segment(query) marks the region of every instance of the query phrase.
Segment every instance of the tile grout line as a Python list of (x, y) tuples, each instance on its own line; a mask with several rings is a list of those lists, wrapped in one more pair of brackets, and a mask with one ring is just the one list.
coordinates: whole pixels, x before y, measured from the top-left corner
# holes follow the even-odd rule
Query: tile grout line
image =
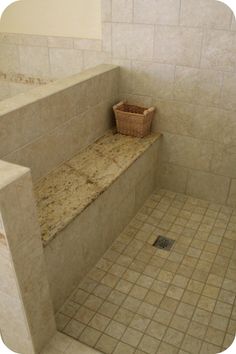
[[(164, 261), (162, 265), (159, 269), (158, 275), (154, 278), (152, 276), (144, 274), (145, 268), (144, 266), (143, 271), (139, 272), (140, 274), (138, 278), (133, 282), (131, 287), (128, 293), (125, 294), (125, 298), (119, 306), (115, 313), (121, 308), (125, 300), (130, 294), (132, 290), (135, 285), (142, 286), (138, 284), (138, 279), (139, 281), (140, 277), (144, 275), (149, 277), (152, 278), (152, 284), (153, 284), (155, 280), (158, 280), (158, 276), (162, 268), (164, 269), (164, 266), (168, 260), (169, 257), (161, 257)], [(142, 230), (142, 225), (143, 227), (146, 223), (148, 218), (148, 216), (152, 215), (152, 211), (148, 215), (138, 228), (135, 228), (136, 230), (134, 234), (130, 237), (129, 238), (129, 242), (125, 244), (129, 246), (132, 242), (132, 240), (136, 239), (138, 232)], [(185, 205), (189, 202), (187, 201), (195, 198), (188, 197), (186, 201), (182, 203), (182, 206), (177, 214), (169, 225), (169, 230), (171, 229), (178, 217), (178, 216), (182, 210), (185, 210)], [(220, 214), (222, 211), (221, 212), (222, 206), (217, 212), (214, 218), (213, 217), (214, 222), (211, 226), (210, 232), (209, 230), (208, 238), (204, 241), (206, 245), (208, 243), (209, 235), (212, 232)], [(218, 249), (212, 253), (208, 250), (211, 254), (215, 254), (214, 258), (211, 262), (212, 264), (208, 271), (208, 277), (214, 264), (214, 260), (219, 254), (220, 246), (221, 243), (217, 244)], [(205, 207), (205, 211), (204, 213), (197, 229), (193, 230), (195, 235), (197, 234), (198, 230), (203, 223), (204, 219), (204, 214), (206, 217), (207, 211), (207, 210), (211, 210), (208, 208), (210, 207), (210, 203), (208, 201), (208, 205), (209, 206)], [(180, 303), (183, 298), (184, 294), (188, 287), (188, 285), (191, 280), (193, 275), (186, 278), (188, 278), (188, 282), (184, 287), (180, 286), (180, 288), (184, 290), (184, 291), (181, 297), (178, 301)], [(144, 244), (150, 245), (149, 241), (154, 232), (157, 228), (155, 225), (155, 229), (150, 232), (148, 238), (147, 236), (146, 242), (144, 239), (143, 245), (146, 245)], [(188, 246), (186, 250), (186, 251), (182, 251), (186, 255), (187, 255), (187, 250), (191, 247), (195, 249), (199, 250), (199, 249), (192, 246), (192, 242), (193, 242), (195, 236), (191, 236), (191, 241)], [(184, 264), (183, 261), (177, 262), (178, 266), (174, 272), (172, 269), (173, 278), (172, 281), (174, 279), (174, 274), (177, 275), (178, 273), (178, 268), (182, 265)], [(141, 302), (139, 306), (139, 308), (144, 301), (145, 303), (145, 299), (148, 293), (152, 288), (152, 285), (148, 286), (149, 287), (142, 287), (147, 290), (147, 292), (145, 296)], [(169, 206), (164, 212), (162, 217), (159, 221), (159, 224), (161, 220), (165, 218), (165, 215), (167, 215), (170, 208), (174, 199), (173, 199)], [(147, 265), (148, 265), (150, 261), (153, 257), (156, 257), (158, 253), (156, 252), (152, 254), (149, 254), (149, 260), (142, 264)], [(125, 230), (124, 231), (130, 227), (130, 224), (133, 228), (132, 224), (137, 218), (138, 214), (142, 212), (142, 207), (140, 210), (132, 220)], [(201, 258), (200, 257), (206, 246), (205, 247), (200, 249), (199, 257), (198, 255), (196, 258), (198, 260), (194, 267), (194, 270)], [(154, 306), (156, 309), (151, 318), (149, 317), (150, 321), (152, 321), (157, 311), (160, 307), (159, 306), (162, 302), (163, 298), (158, 306)], [(133, 257), (133, 262), (136, 258), (138, 261), (137, 257), (142, 250), (143, 249), (139, 249)], [(173, 282), (171, 281), (168, 284), (164, 281), (168, 286), (165, 291), (165, 293), (160, 295), (168, 294), (166, 293)], [(144, 335), (149, 335), (145, 329), (143, 332), (142, 330), (142, 336), (139, 343), (140, 343)], [(155, 207), (149, 209), (155, 210), (160, 203), (162, 198), (157, 202)], [(195, 307), (195, 311), (193, 313), (191, 318), (193, 317), (200, 299), (200, 297), (194, 306)], [(230, 215), (228, 218), (227, 225), (229, 224), (231, 216), (233, 215), (231, 210), (231, 213), (226, 215)], [(177, 306), (175, 310), (172, 314), (172, 315), (171, 319), (172, 319), (176, 314), (177, 308)], [(194, 204), (192, 209), (191, 216), (192, 216), (194, 212), (194, 208), (195, 208), (197, 204)], [(133, 263), (129, 263), (126, 267), (126, 271), (125, 272), (129, 269), (132, 264)], [(110, 268), (111, 270), (112, 265), (110, 265), (108, 269), (105, 273), (105, 274), (109, 273)], [(166, 329), (167, 332), (168, 327), (173, 328), (171, 325), (171, 320), (170, 321), (169, 324)], [(184, 332), (185, 336), (184, 335), (183, 340), (189, 334), (186, 332)], [(180, 253), (173, 248), (173, 251), (178, 253), (176, 254), (183, 254), (181, 253)], [(204, 287), (203, 287), (199, 295), (199, 298), (201, 295), (203, 291)], [(119, 243), (119, 236), (116, 241), (114, 241), (113, 245), (118, 241)], [(121, 255), (122, 255), (124, 251), (121, 251), (117, 253)], [(122, 279), (124, 273), (122, 273), (122, 275), (118, 277), (120, 278), (118, 279)], [(133, 317), (134, 317), (138, 310), (135, 312), (131, 311), (133, 313)], [(107, 301), (108, 297), (102, 300), (104, 301), (103, 302)], [(164, 335), (160, 341), (161, 344), (162, 342), (164, 337)], [(115, 265), (119, 256), (118, 257), (113, 264)], [(227, 226), (226, 225), (224, 234), (227, 230)], [(111, 318), (108, 324), (108, 326), (111, 321), (113, 320)], [(221, 242), (222, 242), (223, 238), (223, 235), (221, 238)], [(230, 265), (228, 261), (228, 270)], [(221, 285), (219, 289), (223, 289)], [(202, 342), (204, 341), (205, 337), (205, 335), (203, 340), (202, 338)], [(225, 271), (225, 277), (227, 272), (228, 271)], [(228, 258), (231, 259), (232, 255), (233, 254)], [(202, 283), (206, 285), (206, 282)], [(115, 285), (114, 287), (111, 289), (115, 289)], [(214, 311), (210, 311), (211, 314)], [(127, 329), (130, 326), (126, 326)], [(181, 330), (179, 332), (183, 333)], [(154, 337), (152, 337), (156, 339), (158, 338)], [(189, 217), (190, 221), (191, 217)], [(142, 232), (146, 232), (145, 230)], [(215, 301), (215, 305), (216, 307), (216, 303)], [(210, 327), (208, 324), (208, 328)], [(178, 284), (177, 287), (179, 287)]]

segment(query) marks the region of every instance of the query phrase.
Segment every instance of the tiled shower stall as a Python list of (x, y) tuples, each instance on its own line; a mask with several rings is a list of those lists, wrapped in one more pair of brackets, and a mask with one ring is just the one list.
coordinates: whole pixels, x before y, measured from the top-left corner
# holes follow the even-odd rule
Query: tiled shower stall
[[(236, 170), (236, 22), (232, 11), (222, 2), (213, 0), (102, 0), (102, 40), (93, 40), (76, 38), (0, 33), (0, 172), (0, 311), (0, 327), (5, 341), (13, 350), (28, 354), (40, 353), (56, 332), (56, 327), (66, 335), (58, 334), (62, 344), (49, 344), (44, 353), (85, 353), (88, 348), (77, 349), (71, 337), (106, 354), (218, 353), (232, 344), (236, 326), (235, 304)], [(114, 134), (112, 106), (120, 100), (127, 100), (131, 103), (157, 107), (151, 136), (143, 139), (131, 138)], [(160, 234), (176, 240), (170, 252), (154, 248), (153, 243)]]

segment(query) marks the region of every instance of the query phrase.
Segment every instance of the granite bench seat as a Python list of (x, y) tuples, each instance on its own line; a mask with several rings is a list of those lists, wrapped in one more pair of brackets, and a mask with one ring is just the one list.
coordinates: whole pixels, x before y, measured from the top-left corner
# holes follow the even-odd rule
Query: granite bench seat
[(74, 219), (81, 213), (118, 178), (125, 171), (153, 144), (159, 139), (160, 134), (156, 133), (144, 138), (135, 138), (117, 134), (113, 131), (108, 131), (105, 135), (94, 143), (67, 162), (58, 167), (36, 184), (35, 189), (36, 198), (43, 245), (45, 246), (56, 237), (58, 233), (64, 229)]

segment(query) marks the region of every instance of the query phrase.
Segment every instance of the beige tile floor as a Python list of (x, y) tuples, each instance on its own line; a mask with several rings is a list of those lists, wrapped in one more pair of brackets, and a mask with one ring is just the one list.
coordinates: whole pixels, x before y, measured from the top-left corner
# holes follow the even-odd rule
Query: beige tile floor
[[(213, 354), (221, 352), (232, 344), (236, 329), (236, 309), (235, 304), (236, 282), (236, 211), (231, 208), (160, 189), (153, 194), (99, 262), (90, 272), (57, 315), (57, 324), (60, 331), (106, 354), (176, 354)], [(158, 235), (164, 235), (176, 240), (171, 251), (156, 249), (152, 245)]]
[(79, 342), (68, 336), (63, 334), (64, 333), (57, 332), (50, 342), (46, 347), (41, 353), (42, 354), (101, 354), (101, 352), (99, 352)]

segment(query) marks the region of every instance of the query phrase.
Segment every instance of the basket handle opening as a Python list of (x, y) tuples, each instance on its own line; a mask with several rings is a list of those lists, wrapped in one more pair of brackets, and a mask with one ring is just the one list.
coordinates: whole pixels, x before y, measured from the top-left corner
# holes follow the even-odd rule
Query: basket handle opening
[(146, 115), (150, 113), (155, 111), (155, 107), (150, 107), (150, 108), (144, 111), (144, 115)]
[(126, 103), (125, 101), (122, 101), (117, 104), (113, 106), (113, 110), (115, 110)]

